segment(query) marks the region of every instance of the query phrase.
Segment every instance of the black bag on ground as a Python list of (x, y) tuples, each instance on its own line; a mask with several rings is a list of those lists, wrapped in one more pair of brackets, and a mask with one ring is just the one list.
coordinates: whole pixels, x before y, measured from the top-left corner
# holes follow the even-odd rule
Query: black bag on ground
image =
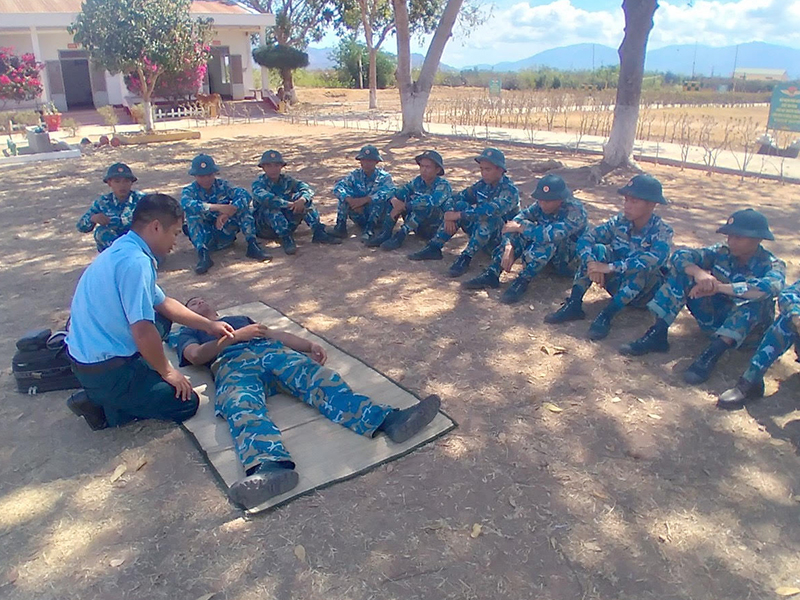
[(30, 394), (58, 390), (81, 388), (80, 384), (72, 372), (66, 346), (64, 342), (64, 332), (58, 332), (51, 334), (50, 330), (40, 330), (27, 333), (17, 341), (17, 351), (12, 360), (12, 370), (19, 392)]

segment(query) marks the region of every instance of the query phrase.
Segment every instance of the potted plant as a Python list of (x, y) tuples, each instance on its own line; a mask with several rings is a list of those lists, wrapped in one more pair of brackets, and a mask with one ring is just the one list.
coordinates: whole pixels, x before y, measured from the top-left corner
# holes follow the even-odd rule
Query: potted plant
[(51, 102), (43, 106), (42, 113), (42, 118), (46, 125), (48, 131), (51, 132), (58, 131), (61, 124), (61, 114), (52, 102)]

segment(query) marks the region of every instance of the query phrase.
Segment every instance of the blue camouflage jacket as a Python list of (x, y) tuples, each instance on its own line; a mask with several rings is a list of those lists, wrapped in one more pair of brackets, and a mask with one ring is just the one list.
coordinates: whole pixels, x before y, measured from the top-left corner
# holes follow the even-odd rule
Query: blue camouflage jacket
[(485, 219), (489, 220), (500, 219), (505, 222), (514, 217), (519, 211), (520, 203), (518, 189), (505, 174), (496, 185), (490, 185), (482, 179), (471, 186), (454, 195), (445, 210), (461, 211), (463, 220), (471, 221)]
[(314, 193), (312, 188), (306, 183), (285, 174), (281, 174), (277, 182), (273, 182), (263, 173), (252, 183), (253, 201), (254, 212), (263, 209), (278, 209), (287, 207), (293, 201), (303, 199), (307, 205), (311, 203)]
[(181, 199), (182, 208), (187, 215), (208, 217), (216, 214), (208, 209), (207, 204), (232, 204), (236, 206), (239, 212), (248, 210), (250, 205), (250, 194), (243, 188), (231, 186), (227, 180), (216, 178), (210, 190), (206, 191), (196, 181), (183, 188)]
[(547, 214), (541, 208), (538, 202), (531, 204), (512, 219), (523, 226), (523, 230), (519, 235), (529, 243), (546, 244), (558, 244), (570, 238), (575, 240), (584, 233), (587, 226), (587, 215), (582, 203), (573, 196), (562, 201), (559, 211), (553, 214)]
[(396, 189), (395, 194), (396, 197), (406, 203), (408, 210), (427, 208), (440, 208), (452, 198), (452, 189), (448, 181), (442, 177), (438, 177), (429, 185), (425, 183), (421, 176), (418, 176), (410, 182)]
[(733, 283), (746, 282), (749, 288), (758, 290), (764, 293), (767, 298), (777, 296), (785, 285), (785, 263), (760, 245), (757, 252), (744, 266), (731, 254), (727, 244), (719, 243), (708, 247), (697, 249), (682, 249), (675, 252), (672, 258), (672, 263), (676, 270), (682, 271), (692, 263), (709, 272), (720, 281), (724, 283)]
[(778, 303), (781, 314), (791, 317), (796, 317), (800, 316), (800, 280), (783, 290), (779, 296)]
[(387, 171), (377, 168), (369, 178), (360, 167), (338, 181), (333, 188), (333, 194), (339, 201), (343, 201), (348, 196), (354, 198), (369, 196), (373, 201), (380, 202), (388, 201), (394, 195), (395, 189), (391, 176)]
[(113, 192), (102, 195), (93, 202), (86, 213), (81, 217), (77, 223), (77, 230), (84, 233), (90, 233), (95, 228), (95, 223), (91, 221), (91, 217), (96, 214), (105, 214), (110, 220), (109, 227), (116, 229), (127, 231), (130, 227), (132, 220), (134, 210), (139, 201), (146, 195), (142, 192), (132, 190), (125, 202), (121, 202), (114, 196)]
[(654, 213), (640, 231), (634, 231), (634, 224), (622, 214), (618, 214), (607, 221), (593, 228), (588, 229), (577, 241), (577, 251), (583, 262), (592, 260), (592, 246), (596, 244), (605, 244), (611, 247), (614, 260), (610, 264), (616, 273), (623, 273), (629, 270), (648, 270), (664, 266), (669, 259), (673, 233), (673, 229)]

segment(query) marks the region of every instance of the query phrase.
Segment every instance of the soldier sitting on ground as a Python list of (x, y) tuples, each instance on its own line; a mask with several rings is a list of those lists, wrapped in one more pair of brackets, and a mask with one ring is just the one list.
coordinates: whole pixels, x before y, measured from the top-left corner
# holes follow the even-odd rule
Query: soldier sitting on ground
[(474, 160), (480, 164), (481, 180), (452, 197), (451, 201), (444, 205), (444, 221), (434, 237), (423, 249), (408, 256), (410, 260), (442, 260), (442, 247), (461, 229), (469, 236), (468, 244), (459, 257), (450, 267), (448, 273), (452, 277), (459, 277), (467, 271), (474, 255), (482, 249), (491, 254), (495, 247), (499, 242), (503, 225), (519, 212), (519, 194), (517, 189), (506, 175), (506, 167), (504, 154), (496, 148), (487, 148)]
[(465, 289), (496, 288), (500, 286), (499, 278), (501, 270), (509, 272), (517, 259), (522, 258), (524, 266), (518, 277), (502, 295), (500, 301), (507, 304), (518, 302), (524, 294), (531, 280), (543, 270), (548, 264), (552, 264), (559, 275), (572, 277), (575, 271), (577, 239), (583, 234), (587, 225), (587, 215), (582, 203), (574, 197), (562, 178), (556, 175), (546, 175), (540, 179), (532, 196), (536, 200), (503, 226), (503, 239), (496, 249), (491, 263), (481, 275), (463, 283)]
[(383, 433), (394, 443), (404, 442), (420, 431), (436, 417), (440, 404), (439, 396), (432, 395), (413, 406), (402, 410), (374, 403), (366, 396), (354, 393), (338, 373), (324, 366), (327, 359), (326, 350), (318, 344), (288, 333), (270, 329), (246, 316), (220, 317), (204, 298), (196, 297), (187, 301), (187, 308), (212, 321), (225, 323), (234, 329), (233, 337), (223, 340), (202, 330), (183, 328), (178, 337), (177, 350), (182, 366), (189, 364), (209, 366), (214, 374), (216, 387), (215, 404), (217, 415), (227, 419), (237, 452), (247, 476), (230, 487), (232, 501), (247, 508), (253, 507), (276, 495), (287, 492), (297, 485), (299, 479), (291, 456), (283, 444), (280, 431), (268, 416), (267, 398), (281, 389), (293, 394), (331, 420), (367, 437)]
[(219, 169), (210, 155), (199, 154), (192, 161), (189, 175), (195, 176), (195, 182), (183, 188), (181, 204), (185, 214), (187, 228), (190, 239), (198, 254), (198, 262), (195, 268), (197, 274), (206, 273), (213, 263), (209, 253), (228, 247), (233, 244), (239, 231), (243, 233), (247, 241), (246, 257), (262, 261), (271, 260), (271, 256), (261, 248), (256, 237), (256, 229), (250, 206), (250, 196), (245, 189), (232, 186), (225, 180), (215, 176)]
[(324, 226), (320, 221), (319, 213), (312, 204), (313, 190), (307, 183), (296, 179), (281, 172), (286, 163), (279, 152), (275, 150), (268, 150), (263, 153), (258, 166), (265, 172), (252, 183), (253, 201), (253, 210), (257, 235), (269, 239), (279, 239), (286, 255), (295, 255), (297, 248), (293, 235), (301, 222), (305, 221), (313, 231), (312, 243), (333, 244), (341, 244), (341, 240), (327, 233)]
[(571, 295), (558, 311), (545, 317), (545, 323), (559, 323), (586, 318), (581, 303), (592, 282), (604, 287), (612, 297), (611, 301), (598, 315), (589, 328), (588, 337), (593, 340), (604, 339), (610, 331), (612, 319), (627, 305), (643, 306), (650, 300), (665, 278), (662, 270), (669, 257), (673, 231), (654, 211), (657, 204), (667, 204), (659, 181), (650, 175), (638, 175), (617, 192), (624, 196), (623, 212), (600, 225), (589, 229), (577, 241), (577, 251), (582, 263), (575, 274)]
[(333, 194), (338, 200), (336, 224), (332, 232), (335, 237), (343, 238), (347, 236), (347, 223), (348, 217), (362, 229), (362, 241), (366, 243), (378, 233), (388, 212), (389, 202), (394, 193), (394, 187), (390, 173), (376, 166), (383, 161), (377, 148), (371, 145), (365, 145), (355, 157), (360, 163), (360, 167), (338, 181), (333, 188)]
[(657, 319), (641, 338), (620, 347), (623, 354), (638, 356), (652, 352), (665, 352), (669, 350), (668, 329), (685, 305), (703, 330), (712, 334), (712, 341), (683, 374), (686, 383), (697, 384), (706, 381), (720, 357), (730, 348), (739, 347), (752, 332), (766, 329), (774, 319), (774, 299), (785, 284), (785, 264), (761, 245), (762, 240), (774, 240), (765, 217), (753, 209), (736, 211), (716, 232), (727, 234), (727, 242), (699, 249), (683, 249), (675, 252), (671, 260), (671, 269), (667, 279), (647, 306)]
[(736, 386), (720, 395), (717, 406), (726, 409), (737, 409), (752, 401), (762, 397), (764, 393), (764, 375), (774, 362), (794, 345), (798, 363), (800, 360), (800, 280), (780, 292), (778, 302), (780, 314), (763, 337), (746, 371), (739, 379)]
[[(442, 223), (442, 206), (450, 200), (453, 192), (449, 183), (444, 177), (443, 159), (437, 151), (427, 150), (414, 158), (419, 166), (420, 175), (405, 185), (396, 189), (395, 197), (391, 199), (391, 209), (385, 220), (383, 231), (366, 245), (371, 246), (379, 246), (384, 250), (394, 250), (401, 247), (409, 233), (414, 232), (429, 241)], [(397, 232), (391, 235), (395, 224), (402, 215), (403, 223)]]
[(129, 231), (134, 210), (140, 199), (145, 196), (143, 192), (131, 190), (132, 184), (137, 181), (129, 166), (123, 163), (115, 163), (109, 167), (103, 180), (112, 191), (101, 196), (94, 201), (88, 210), (77, 222), (77, 230), (83, 233), (93, 232), (98, 252), (105, 250), (117, 239)]

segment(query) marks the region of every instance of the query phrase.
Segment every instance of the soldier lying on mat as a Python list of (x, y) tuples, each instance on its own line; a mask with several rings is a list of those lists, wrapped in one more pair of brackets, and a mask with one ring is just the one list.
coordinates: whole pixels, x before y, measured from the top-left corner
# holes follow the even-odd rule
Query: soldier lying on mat
[(268, 417), (267, 398), (280, 391), (287, 392), (319, 410), (321, 414), (359, 434), (371, 437), (382, 431), (395, 443), (402, 443), (420, 431), (435, 418), (440, 404), (439, 396), (431, 395), (412, 407), (402, 410), (372, 402), (368, 397), (354, 393), (338, 373), (324, 366), (327, 356), (325, 349), (318, 344), (286, 332), (273, 330), (245, 316), (220, 317), (209, 303), (200, 296), (187, 301), (187, 307), (211, 320), (223, 320), (235, 329), (233, 339), (219, 340), (202, 331), (184, 327), (179, 334), (177, 348), (181, 366), (189, 364), (209, 366), (214, 375), (216, 388), (215, 406), (216, 414), (227, 419), (238, 455), (247, 475), (230, 488), (231, 500), (246, 508), (254, 507), (272, 497), (287, 492), (297, 485), (299, 478), (290, 455), (282, 443), (280, 431)]

